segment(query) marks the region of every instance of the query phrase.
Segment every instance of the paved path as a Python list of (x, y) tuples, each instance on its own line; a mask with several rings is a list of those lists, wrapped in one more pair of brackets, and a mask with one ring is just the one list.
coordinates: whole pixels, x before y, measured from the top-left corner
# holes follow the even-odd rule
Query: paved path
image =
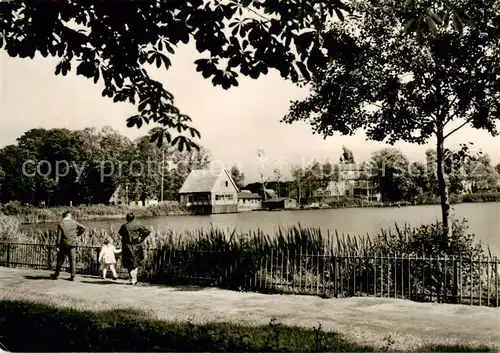
[(390, 335), (395, 342), (393, 349), (411, 349), (427, 344), (484, 344), (500, 346), (500, 308), (476, 307), (461, 305), (418, 303), (404, 300), (365, 297), (341, 299), (323, 299), (311, 296), (279, 295), (268, 295), (253, 293), (242, 293), (217, 289), (207, 289), (145, 285), (130, 287), (123, 281), (106, 281), (91, 277), (78, 277), (75, 282), (67, 281), (64, 273), (57, 282), (49, 279), (50, 272), (21, 269), (0, 268), (0, 300), (26, 300), (94, 311), (124, 308), (144, 309), (146, 315), (163, 320), (173, 321), (190, 319), (194, 322), (222, 321), (249, 324), (268, 324), (272, 317), (285, 324), (314, 327), (320, 323), (324, 328), (343, 333), (359, 342), (380, 346), (385, 345), (384, 337)]

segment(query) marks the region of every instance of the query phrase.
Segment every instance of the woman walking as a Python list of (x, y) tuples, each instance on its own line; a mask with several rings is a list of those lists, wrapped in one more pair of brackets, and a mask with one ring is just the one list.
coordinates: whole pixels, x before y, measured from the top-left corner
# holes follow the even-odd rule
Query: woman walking
[(137, 282), (137, 276), (138, 268), (140, 267), (142, 258), (141, 254), (142, 250), (141, 243), (150, 235), (150, 230), (135, 221), (135, 215), (129, 212), (126, 216), (126, 223), (121, 226), (119, 233), (122, 239), (122, 260), (124, 268), (128, 270), (130, 284), (135, 285)]

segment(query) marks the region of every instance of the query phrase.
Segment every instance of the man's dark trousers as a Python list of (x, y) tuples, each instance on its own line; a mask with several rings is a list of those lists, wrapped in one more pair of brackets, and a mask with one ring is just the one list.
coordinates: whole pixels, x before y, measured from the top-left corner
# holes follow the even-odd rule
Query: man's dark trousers
[(57, 257), (57, 263), (55, 271), (54, 276), (57, 277), (59, 276), (62, 265), (63, 264), (66, 257), (67, 256), (68, 256), (70, 265), (70, 269), (71, 277), (73, 278), (75, 277), (76, 265), (76, 247), (72, 246), (70, 246), (62, 245), (59, 250)]

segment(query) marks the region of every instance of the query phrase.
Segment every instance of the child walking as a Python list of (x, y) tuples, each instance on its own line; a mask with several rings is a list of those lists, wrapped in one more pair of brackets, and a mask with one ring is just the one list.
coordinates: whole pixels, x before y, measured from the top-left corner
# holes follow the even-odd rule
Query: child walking
[(102, 278), (105, 280), (108, 268), (112, 272), (113, 276), (113, 280), (117, 280), (117, 275), (115, 267), (116, 261), (115, 254), (121, 253), (121, 250), (117, 250), (110, 242), (108, 239), (106, 239), (102, 248), (99, 255), (99, 261), (102, 266)]

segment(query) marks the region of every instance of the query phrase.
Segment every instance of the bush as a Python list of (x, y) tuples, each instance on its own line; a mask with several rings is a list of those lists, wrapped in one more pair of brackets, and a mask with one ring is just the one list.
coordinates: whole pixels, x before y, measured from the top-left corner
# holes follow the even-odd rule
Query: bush
[[(490, 288), (484, 288), (482, 283), (486, 282), (484, 276), (488, 271), (486, 266), (480, 271), (478, 266), (473, 266), (470, 260), (483, 261), (484, 251), (481, 244), (475, 243), (475, 235), (468, 232), (467, 220), (452, 220), (452, 237), (449, 241), (444, 234), (442, 224), (438, 222), (430, 225), (424, 225), (413, 229), (407, 226), (401, 229), (396, 226), (396, 232), (389, 232), (383, 231), (373, 242), (372, 254), (379, 254), (388, 258), (395, 256), (406, 256), (407, 261), (395, 262), (388, 269), (382, 280), (388, 288), (395, 288), (394, 291), (404, 293), (406, 287), (411, 285), (415, 294), (415, 299), (426, 301), (439, 300), (456, 302), (459, 298), (452, 298), (460, 291), (464, 297), (484, 290), (486, 295)], [(411, 278), (411, 282), (403, 280), (398, 282), (398, 278)], [(411, 257), (422, 259), (412, 261)]]
[(484, 250), (481, 245), (475, 242), (475, 235), (468, 232), (467, 219), (460, 220), (452, 219), (452, 237), (449, 241), (443, 231), (442, 222), (437, 222), (434, 224), (424, 225), (414, 228), (407, 226), (401, 228), (395, 225), (395, 231), (386, 231), (382, 230), (374, 239), (371, 253), (422, 256), (429, 257), (446, 256), (448, 257), (461, 255), (467, 257), (484, 255)]
[(468, 202), (466, 203), (473, 202), (500, 202), (500, 192), (491, 192), (487, 193), (479, 193), (467, 194), (462, 196), (462, 202)]
[(134, 212), (138, 218), (143, 217), (162, 216), (187, 214), (187, 212), (182, 208), (178, 202), (170, 201), (161, 204), (144, 207), (138, 207), (119, 205), (83, 205), (72, 207), (65, 207), (61, 206), (53, 207), (36, 207), (15, 201), (4, 204), (0, 204), (0, 214), (17, 217), (23, 223), (27, 224), (59, 221), (64, 211), (70, 210), (75, 218), (82, 219), (91, 219), (101, 217), (120, 217), (124, 218), (128, 212)]
[(11, 201), (9, 202), (4, 204), (0, 204), (0, 213), (2, 213), (9, 216), (14, 216), (27, 212), (27, 211), (30, 207), (17, 201)]
[(365, 207), (378, 207), (383, 205), (383, 203), (376, 201), (368, 201), (362, 198), (358, 197), (352, 197), (343, 196), (339, 197), (328, 197), (329, 201), (324, 200), (330, 207), (335, 208), (344, 208)]
[[(144, 263), (143, 268), (144, 279), (165, 283), (184, 283), (221, 286), (227, 288), (248, 288), (255, 290), (292, 291), (296, 293), (318, 293), (318, 287), (325, 296), (335, 295), (346, 296), (381, 293), (397, 293), (402, 297), (426, 301), (446, 297), (451, 298), (458, 290), (456, 280), (459, 272), (461, 289), (464, 296), (483, 290), (491, 290), (481, 285), (479, 280), (485, 276), (486, 265), (479, 271), (478, 266), (470, 263), (470, 258), (479, 259), (485, 255), (481, 245), (476, 243), (474, 234), (469, 233), (466, 221), (452, 220), (452, 237), (449, 242), (444, 236), (442, 227), (439, 223), (413, 228), (408, 226), (396, 227), (395, 231), (381, 231), (377, 236), (354, 236), (325, 232), (318, 228), (296, 227), (280, 227), (275, 234), (265, 234), (259, 230), (245, 233), (214, 228), (181, 233), (176, 233), (171, 230), (152, 230), (151, 234), (143, 244)], [(101, 246), (105, 238), (112, 238), (115, 244), (121, 244), (115, 228), (97, 230), (93, 229), (78, 239), (78, 246)], [(97, 249), (81, 249), (80, 266), (93, 272), (97, 265), (93, 263)], [(31, 242), (55, 241), (55, 232), (46, 231), (29, 231)], [(338, 292), (333, 292), (334, 282), (338, 282)]]
[(20, 231), (20, 224), (19, 220), (15, 217), (9, 216), (3, 215), (5, 214), (0, 214), (0, 242), (20, 242), (27, 241), (33, 239), (32, 235)]

